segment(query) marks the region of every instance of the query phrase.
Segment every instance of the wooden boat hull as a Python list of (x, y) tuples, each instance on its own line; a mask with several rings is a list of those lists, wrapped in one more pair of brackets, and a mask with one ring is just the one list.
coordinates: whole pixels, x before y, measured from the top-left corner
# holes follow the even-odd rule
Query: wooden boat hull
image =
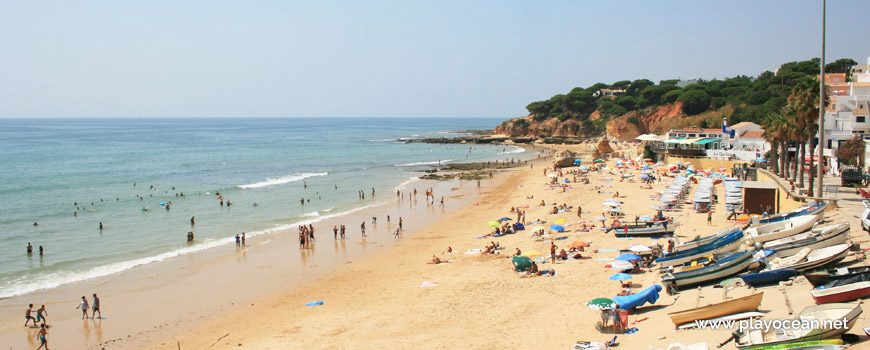
[(616, 227), (612, 229), (614, 235), (618, 237), (641, 236), (658, 236), (670, 234), (674, 234), (675, 229), (680, 225), (675, 222), (668, 224), (667, 228), (660, 224), (657, 224), (650, 227), (646, 227), (642, 225), (637, 226), (633, 225), (629, 226), (627, 231), (621, 227)]
[(742, 245), (743, 231), (738, 231), (722, 237), (712, 242), (694, 249), (678, 252), (656, 260), (657, 263), (664, 267), (679, 265), (707, 255), (735, 251)]
[[(800, 332), (789, 337), (776, 332), (780, 330), (770, 329), (767, 334), (763, 334), (761, 330), (750, 330), (739, 339), (736, 345), (738, 349), (774, 349), (770, 346), (777, 346), (787, 344), (793, 345), (798, 342), (815, 341), (836, 338), (849, 331), (854, 325), (863, 311), (859, 304), (843, 303), (831, 303), (807, 307), (796, 316), (788, 320), (817, 320), (821, 327), (804, 332)], [(846, 327), (825, 327), (825, 320), (840, 320), (846, 318)], [(766, 335), (769, 340), (765, 340)]]
[(775, 269), (777, 270), (764, 271), (756, 273), (748, 273), (740, 276), (745, 283), (749, 285), (756, 286), (777, 283), (777, 282), (786, 280), (797, 275), (799, 271), (792, 269)]
[(685, 286), (698, 284), (727, 277), (738, 273), (746, 269), (753, 261), (753, 255), (754, 251), (751, 250), (747, 251), (734, 253), (726, 258), (721, 259), (718, 263), (701, 268), (683, 272), (665, 274), (662, 278), (662, 283), (671, 283), (680, 286)]
[(711, 319), (724, 316), (738, 313), (756, 311), (760, 304), (763, 296), (763, 292), (748, 296), (708, 305), (696, 308), (670, 313), (668, 315), (676, 326), (697, 320)]
[(808, 214), (812, 215), (820, 212), (824, 212), (827, 206), (827, 203), (815, 204), (817, 205), (803, 207), (795, 209), (791, 211), (782, 213), (775, 214), (764, 218), (759, 219), (759, 223), (762, 224), (771, 223), (786, 220), (789, 218)]
[(799, 216), (782, 221), (767, 224), (747, 229), (745, 232), (745, 243), (751, 245), (757, 243), (763, 243), (779, 239), (809, 230), (820, 220), (824, 217), (824, 212), (819, 212), (813, 215), (807, 215)]
[(814, 287), (822, 286), (834, 281), (846, 279), (861, 276), (863, 275), (867, 277), (867, 280), (870, 280), (870, 266), (865, 267), (848, 268), (848, 273), (844, 274), (838, 274), (836, 270), (831, 269), (825, 270), (817, 270), (806, 272), (803, 274)]
[[(816, 236), (808, 236), (805, 238), (792, 240), (788, 242), (783, 241), (779, 244), (770, 244), (778, 241), (771, 241), (764, 244), (763, 249), (776, 250), (775, 256), (787, 256), (795, 254), (799, 251), (804, 248), (818, 249), (838, 244), (846, 243), (850, 238), (849, 234), (850, 230), (850, 223), (842, 223), (834, 226), (827, 232), (821, 233)], [(817, 229), (820, 230), (827, 230), (828, 227)]]
[(715, 234), (704, 237), (699, 238), (699, 239), (683, 243), (676, 245), (674, 249), (675, 253), (679, 253), (680, 252), (698, 248), (698, 247), (712, 243), (716, 240), (728, 235), (743, 230), (739, 227), (735, 226), (721, 231)]
[(824, 248), (825, 249), (830, 249), (834, 247), (839, 247), (830, 254), (818, 259), (814, 259), (786, 266), (780, 266), (780, 268), (789, 268), (801, 271), (817, 268), (842, 261), (847, 256), (852, 244), (842, 244)]
[(817, 304), (837, 303), (860, 299), (870, 296), (870, 282), (859, 282), (843, 286), (827, 289), (822, 289), (812, 290), (811, 293), (813, 298)]

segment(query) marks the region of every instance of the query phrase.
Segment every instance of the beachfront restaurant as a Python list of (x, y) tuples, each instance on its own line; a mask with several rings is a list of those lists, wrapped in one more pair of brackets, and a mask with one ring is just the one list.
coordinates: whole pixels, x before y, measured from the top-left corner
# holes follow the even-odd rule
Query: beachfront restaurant
[(723, 143), (722, 138), (684, 138), (671, 139), (666, 141), (668, 155), (678, 157), (706, 157), (707, 151), (710, 150), (717, 150), (722, 149)]

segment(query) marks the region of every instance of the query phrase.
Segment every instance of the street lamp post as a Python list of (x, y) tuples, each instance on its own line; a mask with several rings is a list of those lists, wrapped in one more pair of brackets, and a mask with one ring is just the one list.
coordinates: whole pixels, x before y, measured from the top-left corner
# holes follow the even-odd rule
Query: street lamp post
[(818, 178), (817, 197), (822, 198), (823, 196), (823, 184), (824, 168), (823, 164), (824, 156), (824, 149), (826, 145), (824, 136), (825, 96), (825, 22), (826, 0), (822, 0), (822, 36), (821, 55), (820, 68), (819, 121), (818, 144), (818, 159), (817, 170)]

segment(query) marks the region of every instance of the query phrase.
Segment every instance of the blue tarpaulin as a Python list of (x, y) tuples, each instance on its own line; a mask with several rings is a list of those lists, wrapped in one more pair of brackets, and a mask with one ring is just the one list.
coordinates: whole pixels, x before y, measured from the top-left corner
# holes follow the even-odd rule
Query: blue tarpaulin
[(654, 285), (640, 292), (626, 296), (617, 296), (611, 299), (623, 310), (629, 310), (643, 305), (646, 303), (654, 304), (659, 297), (659, 293), (663, 288), (659, 285)]

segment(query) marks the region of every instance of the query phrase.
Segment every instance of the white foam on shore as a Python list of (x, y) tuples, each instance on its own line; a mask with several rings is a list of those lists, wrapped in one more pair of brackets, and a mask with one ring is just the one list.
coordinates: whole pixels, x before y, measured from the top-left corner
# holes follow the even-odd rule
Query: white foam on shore
[(402, 182), (396, 186), (395, 186), (393, 190), (404, 190), (407, 185), (418, 180), (419, 180), (419, 178), (415, 176), (416, 177), (411, 177), (405, 181)]
[(369, 142), (394, 142), (398, 140), (396, 139), (374, 139), (370, 140), (366, 140)]
[(313, 212), (305, 213), (300, 216), (304, 217), (316, 217), (321, 215), (316, 211)]
[(264, 181), (258, 182), (251, 184), (241, 185), (237, 186), (242, 189), (253, 189), (266, 187), (271, 186), (284, 184), (298, 181), (303, 180), (307, 178), (321, 176), (325, 176), (329, 174), (326, 171), (321, 173), (298, 173), (291, 175), (284, 176), (275, 178), (268, 178)]
[[(163, 261), (172, 258), (235, 243), (235, 238), (231, 236), (226, 238), (211, 239), (185, 247), (175, 249), (161, 254), (99, 266), (83, 271), (58, 271), (42, 276), (21, 276), (16, 280), (9, 283), (8, 288), (0, 289), (0, 299), (12, 297), (54, 288), (69, 284), (107, 276), (119, 273), (141, 266)], [(294, 229), (300, 225), (309, 225), (322, 221), (355, 213), (390, 203), (385, 201), (351, 209), (346, 211), (327, 215), (317, 215), (313, 218), (288, 224), (278, 225), (269, 229), (247, 232), (247, 238), (281, 231)]]
[(444, 160), (428, 162), (415, 162), (403, 164), (398, 164), (393, 166), (400, 167), (420, 166), (427, 165), (441, 165), (446, 164), (454, 160), (452, 159), (448, 159)]
[(522, 153), (526, 151), (524, 148), (515, 146), (512, 146), (513, 148), (502, 152), (498, 152), (497, 155), (510, 154)]

